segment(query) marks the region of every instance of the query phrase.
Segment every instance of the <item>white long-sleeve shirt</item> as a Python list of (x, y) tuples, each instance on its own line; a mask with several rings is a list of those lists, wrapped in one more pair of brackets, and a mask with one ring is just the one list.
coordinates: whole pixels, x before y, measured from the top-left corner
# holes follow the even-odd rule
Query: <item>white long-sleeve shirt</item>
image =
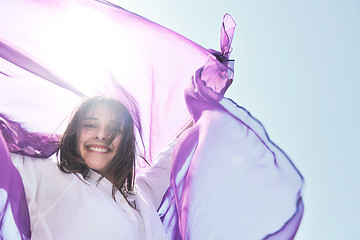
[(50, 159), (36, 159), (15, 154), (11, 155), (12, 161), (20, 173), (23, 181), (30, 214), (32, 239), (60, 240), (103, 239), (109, 240), (130, 239), (159, 240), (166, 239), (165, 232), (156, 210), (169, 184), (172, 155), (172, 151), (175, 140), (159, 155), (155, 164), (146, 172), (136, 177), (135, 185), (136, 194), (128, 199), (135, 202), (136, 209), (131, 207), (119, 191), (115, 195), (116, 202), (112, 196), (112, 183), (105, 178), (98, 182), (100, 175), (91, 170), (89, 179), (85, 180), (80, 174), (67, 174), (60, 171), (57, 166), (55, 161)]

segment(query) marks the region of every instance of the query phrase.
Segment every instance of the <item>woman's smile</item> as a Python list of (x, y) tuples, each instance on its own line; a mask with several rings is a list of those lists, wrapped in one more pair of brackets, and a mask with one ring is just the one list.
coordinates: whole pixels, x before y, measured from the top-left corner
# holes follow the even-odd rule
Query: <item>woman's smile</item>
[(98, 153), (104, 153), (102, 154), (109, 153), (111, 151), (108, 147), (96, 145), (88, 145), (90, 146), (86, 146), (86, 149), (91, 152)]
[(77, 140), (77, 150), (79, 154), (85, 162), (88, 167), (102, 174), (103, 172), (114, 157), (122, 139), (122, 134), (118, 133), (110, 143), (109, 140), (112, 133), (116, 127), (117, 122), (116, 122), (111, 109), (105, 104), (100, 104), (89, 110), (84, 119), (81, 125)]

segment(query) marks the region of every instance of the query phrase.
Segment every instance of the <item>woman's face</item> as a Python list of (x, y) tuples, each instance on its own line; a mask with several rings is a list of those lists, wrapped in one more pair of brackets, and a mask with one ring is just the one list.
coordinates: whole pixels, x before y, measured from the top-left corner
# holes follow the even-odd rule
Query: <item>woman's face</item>
[(87, 166), (100, 174), (102, 174), (107, 166), (114, 157), (122, 139), (122, 134), (119, 132), (111, 143), (108, 144), (108, 139), (113, 131), (119, 130), (118, 123), (114, 118), (112, 109), (106, 104), (99, 104), (88, 111), (80, 125), (80, 129), (77, 141), (77, 151), (84, 160)]

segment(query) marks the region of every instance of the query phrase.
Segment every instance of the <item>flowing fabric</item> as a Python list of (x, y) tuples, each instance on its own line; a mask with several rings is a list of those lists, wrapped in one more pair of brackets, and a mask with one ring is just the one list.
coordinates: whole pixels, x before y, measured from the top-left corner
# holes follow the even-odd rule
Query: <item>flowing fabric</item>
[(171, 185), (164, 200), (165, 204), (160, 212), (164, 213), (162, 218), (170, 239), (293, 239), (300, 223), (303, 212), (303, 206), (301, 195), (302, 177), (282, 150), (270, 141), (262, 125), (243, 108), (209, 88), (201, 78), (203, 69), (199, 69), (195, 75), (192, 83), (186, 92), (187, 104), (195, 122), (194, 127), (181, 140), (175, 153), (172, 170)]
[(0, 235), (2, 239), (31, 239), (30, 222), (21, 178), (12, 164), (8, 153), (12, 152), (45, 158), (54, 152), (59, 135), (63, 132), (71, 112), (84, 97), (96, 95), (112, 96), (125, 103), (133, 116), (138, 130), (139, 148), (150, 161), (176, 134), (192, 118), (196, 125), (181, 137), (175, 149), (171, 185), (164, 198), (162, 206), (159, 210), (166, 230), (170, 239), (291, 239), (295, 234), (301, 219), (303, 208), (301, 197), (302, 178), (285, 154), (269, 140), (262, 126), (242, 108), (222, 96), (232, 81), (232, 62), (228, 61), (235, 24), (229, 15), (225, 15), (221, 31), (220, 51), (207, 50), (172, 31), (105, 1), (77, 0), (9, 0), (0, 2), (0, 171)]

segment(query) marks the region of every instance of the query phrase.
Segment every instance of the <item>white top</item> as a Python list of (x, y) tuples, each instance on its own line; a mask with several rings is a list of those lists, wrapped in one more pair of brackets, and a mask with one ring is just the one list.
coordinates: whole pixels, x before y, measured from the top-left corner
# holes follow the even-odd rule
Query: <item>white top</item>
[(116, 202), (112, 196), (112, 183), (104, 178), (98, 182), (100, 175), (91, 170), (89, 179), (85, 180), (80, 174), (67, 174), (60, 171), (56, 164), (55, 157), (51, 160), (26, 157), (15, 154), (10, 155), (14, 164), (19, 171), (23, 181), (30, 214), (32, 236), (34, 240), (40, 239), (79, 240), (104, 239), (108, 240), (131, 239), (161, 240), (167, 237), (157, 212), (161, 200), (169, 184), (172, 159), (172, 151), (175, 140), (158, 156), (156, 163), (146, 172), (137, 176), (135, 181), (136, 191), (135, 195), (130, 197), (129, 201), (133, 201), (136, 205), (136, 210), (130, 206), (119, 191), (115, 195)]

